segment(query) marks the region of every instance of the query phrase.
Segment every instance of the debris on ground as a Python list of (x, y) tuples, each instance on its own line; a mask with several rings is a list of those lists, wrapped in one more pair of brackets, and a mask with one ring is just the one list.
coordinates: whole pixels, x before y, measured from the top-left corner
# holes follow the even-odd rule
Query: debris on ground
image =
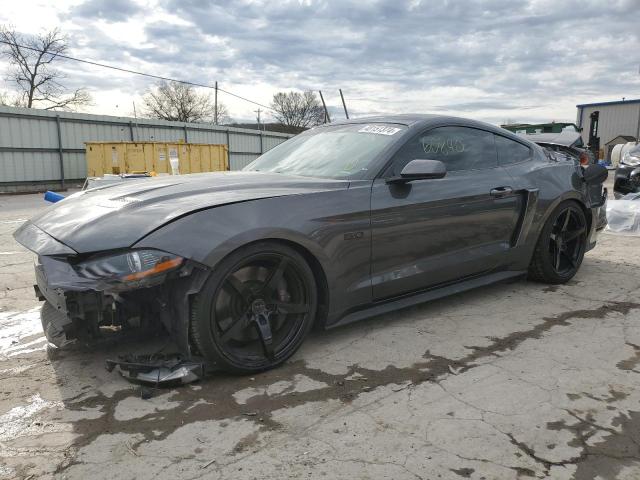
[[(191, 361), (184, 360), (180, 354), (156, 354), (152, 355), (129, 355), (119, 356), (117, 360), (106, 360), (106, 369), (111, 372), (117, 367), (122, 376), (128, 380), (162, 386), (174, 386), (178, 384), (187, 384), (203, 378), (205, 370), (204, 364)], [(141, 398), (150, 398), (151, 394), (141, 391)]]

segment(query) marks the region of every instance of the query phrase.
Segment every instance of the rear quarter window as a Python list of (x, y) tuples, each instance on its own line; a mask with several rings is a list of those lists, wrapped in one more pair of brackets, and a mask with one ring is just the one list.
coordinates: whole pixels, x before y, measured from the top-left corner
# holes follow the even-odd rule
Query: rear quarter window
[(504, 137), (496, 135), (495, 140), (497, 150), (498, 162), (500, 166), (508, 165), (518, 163), (529, 160), (532, 155), (531, 149), (527, 146), (520, 143)]

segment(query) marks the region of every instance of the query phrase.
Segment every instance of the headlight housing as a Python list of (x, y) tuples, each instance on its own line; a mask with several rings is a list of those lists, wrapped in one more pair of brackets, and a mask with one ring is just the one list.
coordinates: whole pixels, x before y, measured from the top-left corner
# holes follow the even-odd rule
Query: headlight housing
[(640, 153), (636, 154), (635, 155), (635, 151), (633, 155), (628, 150), (623, 156), (621, 160), (620, 161), (621, 163), (630, 166), (639, 166), (640, 164)]
[(135, 282), (148, 279), (173, 270), (181, 266), (184, 261), (182, 257), (162, 251), (150, 249), (140, 249), (92, 258), (79, 263), (74, 267), (81, 277), (104, 281)]

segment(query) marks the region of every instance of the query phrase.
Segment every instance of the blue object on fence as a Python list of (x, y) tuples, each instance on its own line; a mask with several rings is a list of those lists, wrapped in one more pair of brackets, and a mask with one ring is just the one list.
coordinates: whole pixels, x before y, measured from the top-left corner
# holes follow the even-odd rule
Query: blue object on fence
[(46, 191), (44, 196), (44, 200), (53, 203), (55, 203), (65, 198), (65, 196), (51, 191)]

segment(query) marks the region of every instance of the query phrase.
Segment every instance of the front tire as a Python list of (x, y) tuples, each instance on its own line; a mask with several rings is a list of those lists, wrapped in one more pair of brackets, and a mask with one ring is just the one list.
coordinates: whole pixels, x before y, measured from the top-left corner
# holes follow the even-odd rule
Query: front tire
[(48, 342), (60, 349), (66, 349), (76, 342), (74, 340), (68, 340), (64, 328), (71, 323), (65, 314), (59, 311), (46, 300), (41, 309), (40, 316), (43, 330)]
[(317, 290), (314, 274), (306, 261), (296, 250), (277, 242), (263, 241), (241, 248), (224, 259), (215, 269), (201, 290), (194, 298), (190, 328), (191, 338), (199, 352), (218, 367), (235, 373), (250, 374), (272, 368), (286, 361), (300, 346), (313, 324), (317, 309)]
[(547, 220), (540, 234), (529, 269), (529, 278), (536, 281), (553, 284), (562, 284), (568, 282), (577, 272), (581, 264), (586, 250), (587, 238), (587, 224), (586, 217), (580, 205), (574, 201), (564, 201), (556, 208)]

